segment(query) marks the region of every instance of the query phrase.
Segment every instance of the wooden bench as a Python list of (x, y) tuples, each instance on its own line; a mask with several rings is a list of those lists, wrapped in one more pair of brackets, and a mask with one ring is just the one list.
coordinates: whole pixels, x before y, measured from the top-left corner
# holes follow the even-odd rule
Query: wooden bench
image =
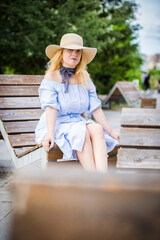
[(141, 108), (156, 108), (156, 104), (157, 100), (156, 98), (142, 98), (141, 101)]
[(108, 95), (105, 99), (102, 99), (103, 107), (109, 108), (109, 105), (111, 108), (111, 102), (113, 101), (117, 103), (119, 103), (123, 101), (121, 100), (125, 100), (126, 103), (130, 105), (132, 105), (137, 104), (141, 106), (141, 108), (156, 108), (156, 98), (149, 98), (143, 97), (143, 93), (142, 95), (139, 89), (134, 82), (126, 81), (118, 81), (113, 87)]
[[(44, 158), (46, 158), (46, 154), (43, 148), (35, 143), (35, 133), (34, 135), (35, 128), (43, 111), (40, 106), (40, 103), (38, 95), (38, 89), (43, 78), (43, 75), (0, 75), (0, 124), (1, 138), (3, 138), (6, 143), (12, 159), (14, 163), (16, 168), (24, 166), (34, 161)], [(55, 152), (57, 158), (57, 146)]]
[(160, 216), (159, 212), (160, 206), (160, 173), (154, 174), (150, 171), (141, 174), (133, 172), (124, 173), (119, 173), (111, 172), (107, 174), (95, 174), (87, 173), (81, 169), (70, 168), (66, 169), (54, 167), (41, 172), (35, 172), (23, 173), (16, 179), (14, 187), (15, 191), (15, 202), (14, 215), (11, 228), (11, 240), (28, 240), (35, 239), (42, 240), (46, 239), (67, 240), (77, 240), (81, 239), (104, 240), (108, 239), (113, 240), (124, 240), (159, 239), (160, 233)]
[(122, 168), (141, 168), (156, 169), (160, 169), (160, 109), (154, 109), (132, 108), (123, 108), (122, 111), (121, 123), (120, 136), (120, 149), (118, 150), (117, 167)]
[(113, 101), (117, 103), (119, 103), (123, 100), (125, 100), (127, 104), (131, 104), (131, 105), (136, 103), (140, 100), (142, 96), (140, 91), (134, 82), (126, 81), (118, 81), (113, 87), (108, 95), (103, 101), (103, 107), (108, 107), (108, 103), (111, 103)]

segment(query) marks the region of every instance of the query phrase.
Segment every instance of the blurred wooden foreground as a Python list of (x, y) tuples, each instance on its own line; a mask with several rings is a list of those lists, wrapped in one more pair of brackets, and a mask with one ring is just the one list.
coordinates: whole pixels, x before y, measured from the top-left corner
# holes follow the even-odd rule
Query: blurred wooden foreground
[(68, 240), (87, 239), (102, 239), (115, 240), (120, 239), (133, 240), (146, 239), (144, 240), (155, 239), (159, 240), (160, 232), (160, 177), (158, 169), (154, 171), (148, 170), (141, 172), (125, 171), (117, 173), (112, 171), (107, 174), (86, 173), (82, 168), (63, 168), (54, 166), (54, 168), (51, 167), (44, 171), (24, 173), (17, 177), (15, 183), (15, 212), (13, 220), (11, 239), (14, 240), (32, 240), (30, 239), (47, 240), (51, 239), (58, 240), (63, 239)]

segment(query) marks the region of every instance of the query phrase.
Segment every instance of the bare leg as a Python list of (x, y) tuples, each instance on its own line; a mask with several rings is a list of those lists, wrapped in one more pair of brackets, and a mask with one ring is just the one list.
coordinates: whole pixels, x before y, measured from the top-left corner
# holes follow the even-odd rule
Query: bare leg
[(102, 172), (106, 172), (107, 170), (108, 163), (107, 154), (107, 149), (104, 137), (103, 129), (101, 125), (96, 123), (91, 123), (87, 125), (87, 128), (89, 132), (91, 139), (93, 152), (95, 160), (95, 163), (97, 171)]
[(85, 170), (90, 171), (96, 171), (95, 162), (93, 153), (92, 146), (89, 133), (86, 127), (86, 133), (85, 140), (82, 151), (83, 152), (77, 151), (76, 150), (77, 156), (80, 162), (84, 168)]

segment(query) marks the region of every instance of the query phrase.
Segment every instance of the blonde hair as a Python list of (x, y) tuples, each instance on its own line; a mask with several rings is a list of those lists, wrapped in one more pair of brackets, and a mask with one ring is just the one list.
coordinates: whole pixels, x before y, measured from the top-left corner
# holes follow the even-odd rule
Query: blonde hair
[[(89, 74), (86, 69), (87, 68), (86, 66), (87, 60), (85, 54), (82, 52), (81, 60), (80, 61), (76, 67), (75, 77), (78, 79), (83, 87), (88, 87)], [(59, 49), (47, 64), (47, 68), (46, 73), (51, 71), (55, 71), (60, 69), (61, 65), (63, 50), (64, 49)]]

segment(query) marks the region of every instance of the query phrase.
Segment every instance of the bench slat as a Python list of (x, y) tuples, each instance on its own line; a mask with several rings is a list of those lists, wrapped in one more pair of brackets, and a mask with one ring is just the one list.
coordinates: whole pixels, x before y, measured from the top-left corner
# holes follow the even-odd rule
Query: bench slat
[(23, 84), (28, 84), (26, 85), (33, 84), (40, 84), (42, 80), (45, 77), (42, 75), (6, 75), (0, 74), (0, 84), (2, 85), (6, 85)]
[(160, 149), (160, 129), (138, 128), (121, 128), (120, 131), (120, 145), (123, 146), (127, 146), (144, 147), (159, 147)]
[(15, 109), (22, 108), (26, 109), (24, 108), (39, 108), (40, 106), (40, 104), (39, 97), (9, 97), (7, 98), (3, 97), (5, 98), (0, 98), (0, 109), (9, 108), (9, 109), (11, 108)]
[(32, 150), (32, 147), (22, 147), (20, 148), (14, 148), (14, 150), (16, 154), (16, 155), (20, 155), (24, 153), (25, 152), (29, 152), (31, 148)]
[(24, 121), (20, 122), (5, 122), (4, 125), (5, 128), (7, 133), (10, 134), (17, 133), (21, 133), (34, 132), (36, 127), (38, 123), (38, 121)]
[(132, 126), (139, 127), (137, 126), (150, 127), (160, 127), (160, 109), (150, 109), (132, 108), (124, 108), (122, 109), (121, 126)]
[(39, 119), (41, 115), (44, 111), (41, 109), (25, 109), (23, 110), (0, 110), (0, 118), (4, 121), (11, 121), (28, 120), (39, 120)]
[(36, 146), (28, 147), (14, 148), (14, 151), (17, 157), (19, 158), (29, 153), (30, 152), (34, 151), (35, 150), (41, 146), (39, 145), (34, 145)]
[(8, 96), (16, 96), (14, 97), (19, 96), (24, 96), (22, 97), (29, 96), (38, 96), (38, 91), (39, 85), (35, 86), (11, 86), (13, 87), (5, 86), (0, 86), (0, 97), (3, 96), (7, 97)]
[(9, 139), (12, 146), (13, 147), (19, 147), (34, 146), (38, 144), (35, 141), (35, 135), (34, 133), (30, 133), (28, 134), (23, 134), (9, 135)]
[(123, 148), (118, 150), (118, 156), (117, 167), (132, 168), (148, 168), (153, 169), (155, 168), (160, 169), (160, 150), (142, 149), (130, 149), (132, 148), (127, 149)]

